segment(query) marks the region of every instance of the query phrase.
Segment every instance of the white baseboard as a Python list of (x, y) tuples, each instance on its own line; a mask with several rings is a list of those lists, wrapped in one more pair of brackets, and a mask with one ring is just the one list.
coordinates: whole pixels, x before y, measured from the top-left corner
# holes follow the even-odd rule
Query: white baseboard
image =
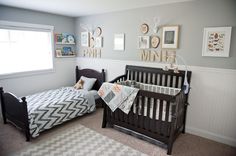
[(204, 130), (192, 127), (187, 126), (186, 128), (186, 132), (192, 134), (206, 138), (211, 139), (209, 140), (214, 140), (214, 141), (226, 144), (231, 146), (236, 147), (236, 140), (228, 137), (225, 137), (225, 136), (214, 133)]

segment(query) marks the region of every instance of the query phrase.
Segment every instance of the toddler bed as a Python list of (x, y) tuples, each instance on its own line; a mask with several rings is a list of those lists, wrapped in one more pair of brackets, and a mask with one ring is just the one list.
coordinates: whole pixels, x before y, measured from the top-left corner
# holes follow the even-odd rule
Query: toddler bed
[[(167, 154), (171, 154), (172, 148), (174, 141), (181, 132), (185, 132), (186, 111), (188, 103), (188, 92), (185, 92), (184, 83), (185, 71), (179, 71), (179, 73), (174, 73), (172, 70), (168, 71), (164, 71), (159, 68), (154, 68), (134, 66), (127, 65), (125, 74), (118, 77), (110, 83), (116, 83), (127, 86), (131, 86), (139, 89), (136, 97), (128, 114), (124, 113), (121, 109), (117, 109), (113, 112), (107, 105), (104, 105), (103, 123), (102, 126), (104, 129), (107, 125), (122, 127), (122, 130), (130, 133), (135, 133), (136, 136), (140, 136), (150, 140), (150, 138), (163, 143), (167, 145)], [(186, 72), (186, 78), (190, 84), (191, 71)]]
[(85, 69), (79, 70), (76, 65), (76, 83), (84, 76), (88, 79), (93, 79), (95, 82), (93, 86), (91, 91), (83, 90), (78, 90), (73, 87), (63, 87), (58, 89), (50, 90), (23, 97), (19, 99), (11, 93), (4, 92), (2, 87), (0, 89), (2, 112), (4, 124), (8, 122), (12, 123), (24, 131), (26, 136), (26, 140), (29, 141), (31, 137), (38, 137), (39, 133), (43, 131), (51, 128), (62, 123), (82, 115), (95, 111), (96, 107), (95, 102), (98, 103), (100, 100), (96, 94), (101, 85), (105, 80), (105, 74), (103, 69), (101, 73), (92, 69)]

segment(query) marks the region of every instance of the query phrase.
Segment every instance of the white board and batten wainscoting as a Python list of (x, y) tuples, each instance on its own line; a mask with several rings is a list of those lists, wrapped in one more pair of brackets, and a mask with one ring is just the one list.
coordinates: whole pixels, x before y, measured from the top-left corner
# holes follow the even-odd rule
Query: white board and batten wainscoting
[[(188, 66), (188, 69), (192, 71), (191, 90), (189, 100), (190, 106), (188, 107), (187, 118), (186, 132), (207, 138), (236, 147), (236, 126), (235, 122), (236, 118), (236, 95), (235, 97), (236, 89), (235, 85), (236, 79), (236, 70), (217, 68), (212, 68), (196, 66)], [(77, 65), (81, 68), (92, 68), (97, 70), (106, 69), (106, 80), (108, 81), (114, 78), (119, 75), (124, 74), (125, 65), (133, 65), (155, 67), (164, 67), (164, 64), (135, 61), (114, 60), (108, 59), (101, 59), (85, 58), (77, 57)]]

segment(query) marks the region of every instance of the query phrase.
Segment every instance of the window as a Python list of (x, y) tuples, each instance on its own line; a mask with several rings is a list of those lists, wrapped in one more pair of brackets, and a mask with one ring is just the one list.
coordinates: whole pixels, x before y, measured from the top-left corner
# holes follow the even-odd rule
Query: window
[(30, 74), (45, 71), (53, 71), (53, 26), (40, 25), (23, 23), (3, 21), (0, 21), (0, 78), (8, 77), (10, 76)]

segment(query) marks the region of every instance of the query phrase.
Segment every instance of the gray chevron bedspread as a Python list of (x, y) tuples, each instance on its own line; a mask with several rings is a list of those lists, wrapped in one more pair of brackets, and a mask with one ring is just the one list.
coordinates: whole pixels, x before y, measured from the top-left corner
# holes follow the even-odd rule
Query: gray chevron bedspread
[(27, 101), (28, 114), (29, 120), (29, 125), (31, 136), (35, 137), (39, 135), (39, 133), (56, 125), (58, 125), (64, 122), (74, 118), (78, 116), (82, 116), (83, 114), (93, 112), (96, 108), (94, 100), (86, 91), (77, 90), (72, 87), (63, 87), (63, 88), (52, 90), (47, 91), (31, 95), (26, 97)]

